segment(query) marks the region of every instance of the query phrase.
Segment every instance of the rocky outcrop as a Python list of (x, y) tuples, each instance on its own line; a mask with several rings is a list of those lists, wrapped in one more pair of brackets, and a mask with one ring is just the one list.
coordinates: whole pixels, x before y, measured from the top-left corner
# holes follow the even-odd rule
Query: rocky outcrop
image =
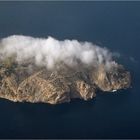
[(100, 90), (101, 89), (103, 91), (112, 91), (122, 89), (129, 88), (129, 87), (131, 83), (130, 83), (131, 81), (130, 72), (126, 71), (122, 65), (115, 65), (112, 67), (107, 71), (105, 69), (103, 65), (102, 65), (96, 70), (98, 71), (93, 72), (92, 75), (93, 80)]
[(63, 67), (53, 70), (48, 70), (45, 68), (37, 67), (32, 65), (32, 70), (29, 69), (28, 65), (24, 64), (18, 64), (12, 63), (12, 65), (8, 66), (1, 62), (0, 69), (0, 97), (8, 99), (15, 102), (30, 102), (34, 103), (39, 102), (54, 104), (62, 103), (66, 102), (70, 102), (72, 98), (78, 98), (86, 100), (89, 100), (96, 97), (96, 90), (99, 89), (103, 91), (110, 91), (128, 88), (130, 85), (131, 80), (130, 73), (125, 70), (123, 66), (118, 64), (114, 65), (108, 70), (106, 70), (105, 66), (101, 65), (96, 68), (93, 67), (87, 68), (81, 65), (77, 67), (73, 68), (63, 65)]

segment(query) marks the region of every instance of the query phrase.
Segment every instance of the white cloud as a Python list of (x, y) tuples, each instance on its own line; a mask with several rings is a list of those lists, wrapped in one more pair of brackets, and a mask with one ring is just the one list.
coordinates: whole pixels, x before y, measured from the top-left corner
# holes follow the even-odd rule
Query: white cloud
[(60, 41), (52, 37), (44, 38), (35, 38), (27, 36), (17, 35), (13, 35), (2, 39), (0, 45), (0, 58), (3, 59), (3, 58), (12, 56), (13, 55), (17, 57), (15, 58), (18, 63), (21, 63), (29, 60), (29, 59), (33, 61), (31, 62), (38, 66), (44, 66), (47, 68), (54, 68), (54, 67), (62, 62), (70, 66), (72, 66), (76, 65), (80, 62), (88, 66), (94, 65), (98, 66), (98, 64), (104, 63), (107, 67), (113, 62), (112, 59), (112, 53), (107, 50), (109, 49), (103, 48), (102, 48), (89, 42), (80, 42), (76, 40), (68, 40)]

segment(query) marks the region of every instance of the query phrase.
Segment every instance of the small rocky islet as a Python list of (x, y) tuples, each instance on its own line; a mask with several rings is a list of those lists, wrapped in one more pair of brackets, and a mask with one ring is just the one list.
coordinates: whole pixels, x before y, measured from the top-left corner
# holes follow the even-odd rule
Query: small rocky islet
[(59, 67), (51, 70), (46, 69), (46, 67), (39, 67), (29, 63), (19, 64), (15, 62), (10, 59), (5, 60), (1, 60), (0, 67), (0, 98), (4, 98), (16, 102), (23, 102), (40, 103), (38, 102), (53, 104), (58, 104), (66, 102), (70, 102), (74, 98), (79, 98), (84, 100), (88, 100), (92, 99), (96, 97), (96, 90), (100, 90), (104, 92), (111, 92), (116, 90), (129, 88), (131, 84), (131, 77), (130, 72), (125, 69), (122, 65), (116, 63), (112, 64), (110, 68), (107, 71), (105, 65), (101, 64), (97, 67), (92, 66), (86, 67), (84, 65), (80, 64), (74, 67), (70, 67), (64, 64), (60, 64)]

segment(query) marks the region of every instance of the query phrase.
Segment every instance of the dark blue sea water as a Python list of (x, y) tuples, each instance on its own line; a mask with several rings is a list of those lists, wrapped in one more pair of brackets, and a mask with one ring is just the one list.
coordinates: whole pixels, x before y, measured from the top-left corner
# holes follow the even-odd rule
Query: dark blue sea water
[(140, 138), (140, 72), (140, 15), (140, 2), (98, 2), (12, 2), (0, 2), (0, 38), (15, 34), (19, 34), (28, 35), (36, 37), (43, 37), (52, 36), (60, 40), (67, 39), (77, 39), (81, 41), (89, 41), (108, 48), (112, 51), (119, 52), (121, 56), (118, 61), (126, 66), (126, 68), (131, 71), (132, 77), (132, 89), (124, 90), (119, 91), (115, 94), (105, 94), (99, 93), (95, 99), (87, 102), (79, 100), (75, 100), (70, 103), (54, 106), (46, 104), (15, 103), (14, 103), (4, 99), (0, 99), (0, 138)]

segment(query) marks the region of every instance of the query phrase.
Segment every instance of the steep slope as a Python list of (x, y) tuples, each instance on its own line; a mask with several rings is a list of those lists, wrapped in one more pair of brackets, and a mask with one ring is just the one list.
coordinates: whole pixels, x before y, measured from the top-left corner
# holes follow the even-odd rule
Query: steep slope
[(71, 98), (78, 98), (86, 100), (92, 99), (92, 98), (96, 97), (96, 90), (99, 89), (103, 91), (110, 91), (128, 88), (130, 86), (131, 80), (130, 73), (124, 69), (122, 65), (115, 64), (108, 70), (106, 70), (106, 67), (102, 64), (97, 67), (85, 67), (80, 64), (74, 68), (61, 64), (62, 66), (56, 69), (56, 68), (52, 70), (48, 70), (44, 67), (37, 67), (31, 64), (29, 69), (29, 63), (21, 64), (16, 64), (14, 61), (9, 64), (5, 63), (6, 62), (1, 62), (0, 69), (0, 97), (8, 99), (12, 101), (19, 102), (33, 102), (31, 103), (41, 102), (55, 104), (66, 102), (70, 102)]

